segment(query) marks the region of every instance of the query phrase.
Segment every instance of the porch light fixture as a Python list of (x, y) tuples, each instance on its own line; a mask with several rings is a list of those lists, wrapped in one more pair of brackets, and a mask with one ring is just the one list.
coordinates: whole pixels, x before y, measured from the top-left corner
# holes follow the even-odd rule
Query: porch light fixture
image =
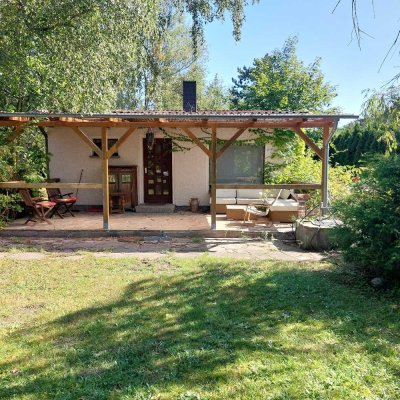
[(146, 138), (147, 146), (149, 150), (152, 150), (154, 143), (154, 133), (152, 129), (150, 128), (149, 127), (146, 133)]

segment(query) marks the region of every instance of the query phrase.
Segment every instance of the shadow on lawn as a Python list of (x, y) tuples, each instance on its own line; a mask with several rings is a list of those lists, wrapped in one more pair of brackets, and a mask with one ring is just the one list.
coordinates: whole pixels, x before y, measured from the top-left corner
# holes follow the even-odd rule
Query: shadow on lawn
[[(388, 304), (370, 298), (361, 292), (347, 288), (330, 279), (330, 272), (280, 268), (270, 272), (257, 267), (244, 269), (233, 267), (227, 268), (227, 263), (214, 260), (200, 265), (200, 269), (176, 275), (165, 275), (160, 279), (143, 279), (129, 286), (119, 301), (79, 311), (32, 330), (16, 332), (10, 340), (25, 336), (37, 360), (32, 368), (21, 372), (25, 379), (0, 388), (0, 399), (8, 399), (18, 395), (30, 395), (34, 398), (69, 399), (103, 399), (143, 393), (149, 395), (155, 386), (167, 390), (175, 385), (188, 389), (200, 386), (209, 389), (235, 378), (229, 371), (229, 366), (245, 355), (250, 356), (256, 352), (262, 352), (265, 359), (278, 355), (284, 360), (307, 350), (312, 358), (317, 353), (340, 351), (340, 343), (353, 342), (372, 358), (396, 343), (396, 326), (399, 322), (398, 315), (392, 312)], [(280, 335), (288, 325), (303, 322), (309, 338), (308, 346), (280, 346)], [(334, 332), (339, 346), (315, 346), (314, 337), (323, 330)], [(388, 370), (400, 375), (399, 366), (387, 365)], [(6, 370), (12, 369), (13, 365), (0, 365)], [(283, 375), (287, 372), (284, 367), (279, 373)]]

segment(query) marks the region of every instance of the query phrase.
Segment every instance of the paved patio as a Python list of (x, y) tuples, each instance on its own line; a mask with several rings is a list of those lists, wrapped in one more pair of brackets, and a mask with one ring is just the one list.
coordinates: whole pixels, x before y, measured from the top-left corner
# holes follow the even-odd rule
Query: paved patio
[[(204, 213), (195, 213), (180, 211), (172, 214), (137, 214), (133, 212), (127, 212), (123, 214), (111, 214), (110, 219), (110, 227), (109, 232), (122, 235), (127, 233), (134, 234), (151, 234), (159, 232), (178, 233), (192, 235), (200, 234), (204, 236), (208, 233), (214, 236), (234, 236), (246, 234), (260, 234), (268, 232), (292, 232), (292, 224), (282, 224), (276, 223), (272, 224), (266, 220), (262, 223), (257, 223), (227, 220), (225, 215), (217, 215), (217, 231), (211, 231), (211, 215)], [(54, 216), (49, 223), (41, 222), (24, 224), (25, 218), (15, 220), (0, 232), (1, 237), (20, 234), (24, 236), (29, 233), (38, 235), (45, 234), (63, 234), (70, 237), (74, 231), (77, 235), (85, 232), (90, 236), (103, 233), (102, 224), (102, 213), (96, 212), (84, 212), (80, 211), (75, 213), (75, 217), (68, 216), (63, 219)]]

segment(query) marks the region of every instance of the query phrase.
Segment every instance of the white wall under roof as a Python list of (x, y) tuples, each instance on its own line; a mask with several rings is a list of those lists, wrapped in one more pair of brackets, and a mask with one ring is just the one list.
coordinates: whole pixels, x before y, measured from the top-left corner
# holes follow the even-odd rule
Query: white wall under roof
[[(99, 157), (92, 157), (92, 149), (80, 139), (71, 128), (63, 127), (48, 128), (50, 160), (50, 178), (60, 178), (62, 182), (78, 182), (82, 168), (83, 169), (82, 182), (101, 183), (102, 176), (101, 171), (101, 161)], [(173, 201), (176, 206), (188, 206), (192, 197), (197, 197), (202, 205), (209, 205), (209, 160), (202, 150), (192, 143), (183, 144), (191, 149), (186, 151), (172, 152)], [(143, 203), (144, 199), (143, 186), (143, 152), (142, 145), (146, 130), (137, 130), (128, 139), (119, 149), (119, 158), (112, 158), (108, 161), (110, 166), (127, 165), (136, 165), (138, 172), (138, 193), (139, 203)], [(102, 205), (102, 195), (101, 190), (86, 190), (80, 189), (78, 204), (83, 205)], [(91, 138), (101, 138), (101, 128), (83, 128), (82, 130)], [(218, 138), (228, 139), (235, 133), (237, 129), (219, 129)], [(111, 128), (109, 134), (109, 139), (118, 138), (125, 132), (126, 128)], [(199, 129), (192, 130), (199, 137), (208, 136)], [(246, 131), (239, 139), (250, 139), (253, 135)], [(160, 138), (164, 136), (161, 131), (155, 129), (155, 136)], [(268, 149), (265, 154), (270, 154)], [(173, 134), (173, 130), (168, 130)]]

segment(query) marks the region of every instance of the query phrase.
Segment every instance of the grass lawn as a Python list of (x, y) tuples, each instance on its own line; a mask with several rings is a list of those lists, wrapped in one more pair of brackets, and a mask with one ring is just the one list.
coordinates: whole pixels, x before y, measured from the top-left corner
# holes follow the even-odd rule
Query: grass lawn
[(268, 399), (400, 399), (400, 312), (395, 300), (380, 298), (371, 291), (346, 284), (340, 274), (328, 263), (253, 262), (221, 259), (204, 256), (194, 259), (175, 259), (167, 256), (159, 260), (107, 259), (86, 256), (78, 260), (60, 257), (37, 261), (0, 260), (0, 399)]

